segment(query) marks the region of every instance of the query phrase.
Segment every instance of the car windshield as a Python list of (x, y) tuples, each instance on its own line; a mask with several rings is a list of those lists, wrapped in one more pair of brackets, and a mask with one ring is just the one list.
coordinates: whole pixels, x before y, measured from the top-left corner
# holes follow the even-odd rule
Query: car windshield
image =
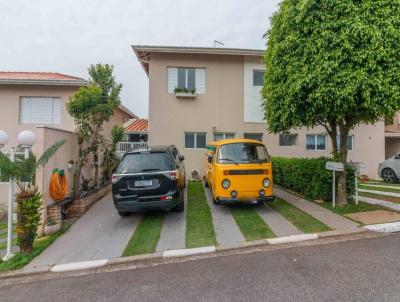
[(166, 152), (144, 152), (140, 153), (134, 153), (126, 154), (118, 166), (116, 172), (118, 174), (134, 173), (147, 172), (164, 171), (168, 171), (172, 170), (172, 165), (170, 155)]
[(268, 153), (264, 145), (253, 143), (233, 143), (220, 146), (218, 150), (218, 163), (236, 164), (245, 163), (266, 163), (270, 161)]

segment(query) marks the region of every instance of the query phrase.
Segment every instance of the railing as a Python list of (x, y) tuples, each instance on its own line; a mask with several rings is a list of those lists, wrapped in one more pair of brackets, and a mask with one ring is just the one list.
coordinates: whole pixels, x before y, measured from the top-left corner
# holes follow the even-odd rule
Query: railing
[(146, 142), (119, 142), (117, 146), (117, 148), (118, 152), (123, 153), (124, 153), (131, 149), (147, 149), (148, 147), (148, 143)]

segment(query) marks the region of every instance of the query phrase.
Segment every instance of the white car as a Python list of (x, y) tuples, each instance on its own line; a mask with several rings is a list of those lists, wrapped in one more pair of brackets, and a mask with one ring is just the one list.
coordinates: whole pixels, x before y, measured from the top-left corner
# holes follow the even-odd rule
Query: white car
[(378, 170), (378, 174), (385, 182), (392, 183), (396, 183), (399, 181), (400, 177), (400, 154), (397, 154), (397, 155), (390, 158), (386, 160), (379, 164)]

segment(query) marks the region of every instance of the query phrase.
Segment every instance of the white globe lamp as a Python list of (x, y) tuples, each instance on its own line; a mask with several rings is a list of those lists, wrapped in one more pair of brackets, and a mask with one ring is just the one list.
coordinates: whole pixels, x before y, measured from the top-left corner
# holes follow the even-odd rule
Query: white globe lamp
[(25, 159), (28, 159), (29, 157), (29, 151), (31, 146), (35, 143), (36, 139), (36, 135), (34, 132), (27, 130), (26, 130), (19, 133), (17, 138), (18, 142), (24, 149), (24, 155)]
[(32, 146), (36, 141), (36, 135), (34, 132), (27, 130), (26, 130), (19, 133), (17, 139), (19, 144), (23, 146)]
[(7, 144), (8, 140), (9, 140), (9, 136), (8, 136), (7, 132), (6, 132), (2, 130), (0, 130), (0, 147), (1, 147)]

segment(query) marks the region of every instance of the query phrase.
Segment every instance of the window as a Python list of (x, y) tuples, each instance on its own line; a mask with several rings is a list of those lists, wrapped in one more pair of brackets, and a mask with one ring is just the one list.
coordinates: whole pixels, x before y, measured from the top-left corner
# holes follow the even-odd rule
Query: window
[(214, 133), (214, 141), (216, 141), (226, 139), (232, 139), (236, 136), (235, 135), (234, 133)]
[(52, 97), (22, 97), (20, 101), (20, 124), (59, 124), (61, 121), (61, 102), (60, 98)]
[(231, 143), (229, 144), (225, 144), (219, 147), (218, 152), (218, 162), (221, 163), (231, 164), (234, 163), (261, 163), (270, 161), (269, 156), (266, 149), (264, 145), (260, 144), (252, 143)]
[(185, 148), (190, 149), (199, 149), (206, 148), (206, 133), (187, 132), (186, 134), (185, 132)]
[[(354, 137), (353, 135), (349, 135), (347, 141), (348, 150), (351, 151), (353, 150), (353, 137)], [(337, 135), (336, 141), (337, 143), (337, 147), (340, 148), (340, 135)]]
[(175, 88), (179, 88), (184, 89), (193, 90), (195, 89), (198, 94), (205, 94), (205, 68), (197, 68), (175, 67), (167, 67), (167, 87), (168, 93), (174, 93)]
[(297, 134), (280, 134), (279, 137), (279, 146), (296, 146), (297, 144)]
[(264, 80), (264, 71), (260, 70), (253, 70), (253, 86), (263, 86)]
[(306, 138), (306, 149), (309, 150), (326, 150), (326, 135), (321, 134), (317, 135), (308, 135), (307, 133)]
[(147, 171), (168, 171), (172, 170), (171, 159), (170, 155), (166, 152), (146, 152), (140, 153), (129, 153), (125, 155), (120, 163), (117, 168), (116, 173), (118, 174), (133, 173), (137, 173)]
[(262, 142), (262, 140), (263, 134), (261, 133), (244, 133), (244, 138), (247, 139), (251, 139), (256, 140)]

